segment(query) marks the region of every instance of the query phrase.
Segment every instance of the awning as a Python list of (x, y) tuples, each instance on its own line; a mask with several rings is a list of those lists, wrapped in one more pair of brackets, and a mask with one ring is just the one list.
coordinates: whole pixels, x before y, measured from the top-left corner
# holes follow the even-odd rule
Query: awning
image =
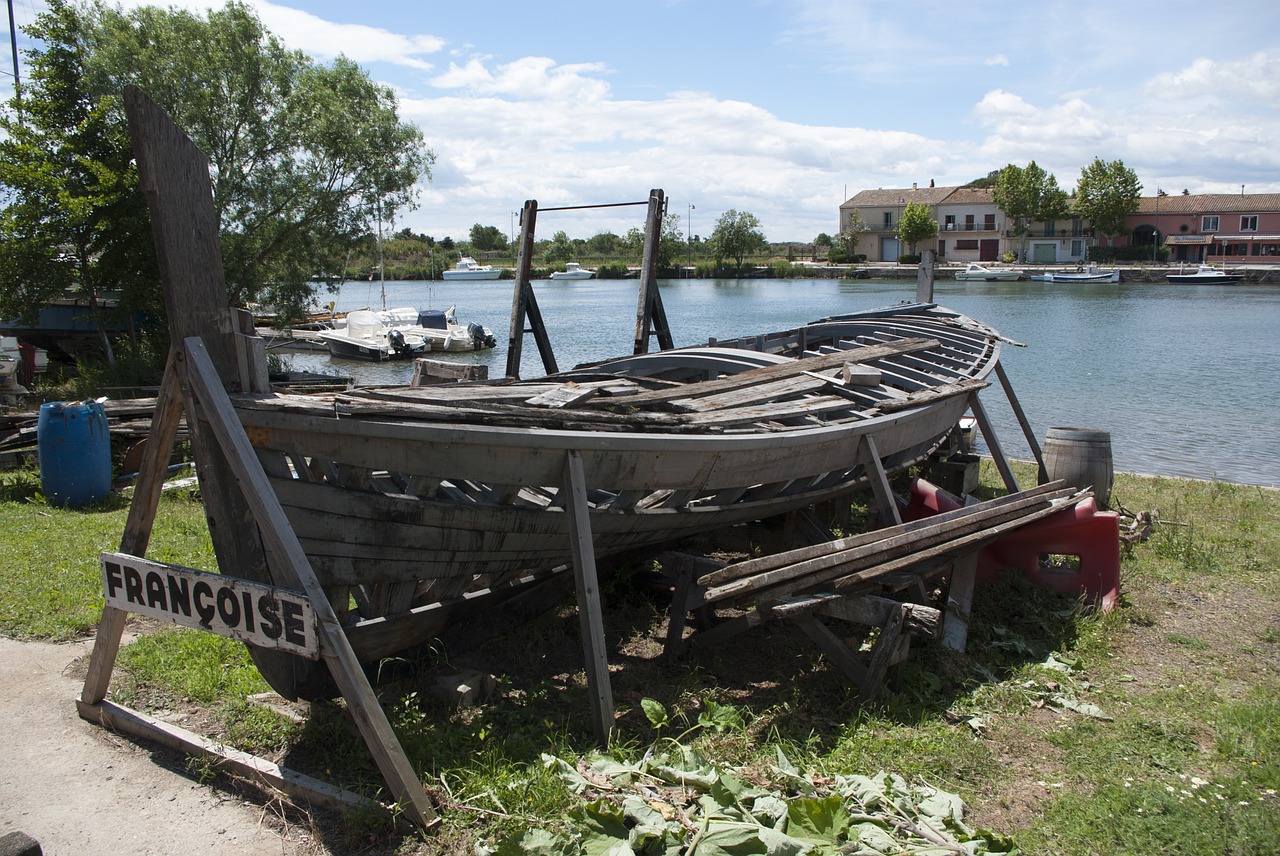
[(1165, 245), (1187, 246), (1194, 245), (1208, 245), (1214, 242), (1215, 239), (1211, 236), (1203, 235), (1171, 235), (1166, 238)]
[(1259, 241), (1275, 242), (1280, 241), (1280, 235), (1269, 235), (1250, 233), (1251, 234), (1233, 235), (1214, 235), (1213, 242), (1236, 242)]

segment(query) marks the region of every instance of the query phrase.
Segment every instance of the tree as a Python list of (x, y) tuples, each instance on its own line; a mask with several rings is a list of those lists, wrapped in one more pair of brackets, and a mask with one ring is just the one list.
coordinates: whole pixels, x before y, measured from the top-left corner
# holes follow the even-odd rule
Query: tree
[(1020, 255), (1025, 261), (1026, 255), (1025, 242), (1033, 222), (1046, 222), (1064, 217), (1070, 212), (1067, 194), (1060, 189), (1054, 176), (1046, 172), (1033, 161), (1023, 168), (1010, 164), (999, 171), (992, 194), (993, 200), (1012, 222), (1021, 239)]
[(1112, 237), (1126, 231), (1126, 217), (1139, 209), (1139, 197), (1142, 187), (1134, 171), (1125, 167), (1121, 160), (1106, 162), (1096, 157), (1092, 164), (1082, 168), (1073, 208), (1076, 215), (1089, 221), (1095, 230), (1106, 239), (1109, 247)]
[(840, 233), (829, 254), (829, 261), (836, 263), (855, 261), (857, 254), (857, 247), (861, 237), (869, 228), (857, 210), (853, 209), (849, 213), (849, 222), (845, 229)]
[(735, 267), (741, 269), (747, 256), (753, 253), (760, 253), (768, 246), (763, 234), (759, 229), (759, 221), (753, 214), (730, 209), (721, 215), (709, 240), (714, 259), (718, 265), (727, 259), (732, 260)]
[[(63, 0), (55, 0), (25, 31), (47, 47), (26, 51), (30, 77), (20, 97), (9, 102), (0, 118), (0, 184), (8, 203), (0, 212), (0, 317), (34, 320), (41, 306), (72, 288), (87, 301), (108, 365), (115, 361), (104, 327), (110, 316), (133, 309), (158, 311), (162, 303), (156, 283), (158, 278), (145, 201), (139, 189), (127, 129), (113, 121), (104, 105), (90, 97), (83, 87), (85, 63), (84, 22)], [(114, 309), (103, 301), (108, 291), (118, 298)]]
[(623, 245), (623, 240), (618, 236), (610, 231), (604, 231), (596, 234), (586, 241), (586, 249), (595, 256), (606, 257), (616, 255)]
[(938, 222), (933, 219), (929, 206), (925, 204), (912, 201), (907, 203), (901, 214), (898, 231), (900, 239), (909, 243), (913, 256), (916, 252), (916, 246), (919, 241), (934, 238), (938, 233)]
[(565, 231), (561, 230), (554, 233), (551, 241), (546, 244), (543, 250), (543, 256), (548, 262), (565, 261), (573, 259), (575, 252), (574, 242), (570, 239)]
[(394, 93), (344, 57), (320, 66), (300, 52), (286, 50), (245, 4), (231, 2), (203, 17), (173, 8), (140, 7), (127, 12), (100, 4), (88, 7), (82, 44), (88, 53), (87, 77), (91, 93), (119, 110), (123, 83), (135, 82), (182, 126), (210, 160), (229, 297), (234, 304), (269, 303), (284, 312), (301, 309), (313, 295), (312, 275), (342, 269), (347, 252), (374, 228), (392, 224), (398, 211), (413, 207), (417, 180), (429, 177), (434, 158), (416, 127), (399, 121)]
[(507, 236), (496, 226), (483, 226), (477, 223), (472, 226), (470, 232), (470, 244), (475, 251), (497, 251), (506, 250), (509, 244)]

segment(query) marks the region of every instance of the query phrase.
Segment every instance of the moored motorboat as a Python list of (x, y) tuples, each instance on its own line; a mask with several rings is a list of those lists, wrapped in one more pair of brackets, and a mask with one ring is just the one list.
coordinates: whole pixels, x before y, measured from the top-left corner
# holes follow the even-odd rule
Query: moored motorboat
[(1024, 274), (1023, 270), (1016, 269), (994, 269), (978, 263), (970, 263), (964, 271), (960, 271), (955, 274), (955, 279), (959, 281), (984, 281), (988, 282), (1003, 281), (1018, 281)]
[(580, 264), (575, 262), (567, 262), (565, 271), (555, 271), (550, 274), (550, 279), (555, 280), (586, 280), (595, 277), (595, 270), (586, 269), (582, 268)]
[(428, 350), (434, 352), (440, 351), (451, 352), (484, 350), (493, 348), (497, 342), (492, 330), (474, 322), (464, 325), (457, 322), (454, 305), (444, 310), (404, 308), (388, 310), (382, 314), (389, 325), (405, 334), (420, 337), (425, 340)]
[(428, 350), (427, 342), (421, 334), (403, 330), (391, 324), (377, 313), (370, 310), (358, 310), (348, 313), (344, 327), (314, 331), (315, 338), (324, 344), (333, 358), (366, 360), (377, 362), (410, 359), (421, 355)]
[(501, 270), (489, 265), (481, 265), (472, 258), (463, 256), (456, 264), (454, 268), (442, 272), (442, 278), (446, 280), (495, 280), (500, 278)]
[(1195, 274), (1182, 272), (1176, 273), (1169, 272), (1166, 276), (1167, 282), (1175, 284), (1221, 284), (1241, 282), (1244, 278), (1244, 273), (1229, 273), (1224, 269), (1218, 269), (1206, 264), (1200, 264)]
[(1043, 274), (1031, 276), (1031, 280), (1044, 282), (1067, 283), (1116, 283), (1120, 282), (1120, 273), (1119, 269), (1103, 270), (1091, 263), (1087, 268), (1079, 268), (1074, 271), (1052, 271), (1046, 270)]

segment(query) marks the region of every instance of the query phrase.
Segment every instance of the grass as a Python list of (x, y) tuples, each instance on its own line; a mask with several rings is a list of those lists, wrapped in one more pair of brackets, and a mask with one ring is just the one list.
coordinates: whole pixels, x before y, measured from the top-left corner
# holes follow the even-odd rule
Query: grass
[[(778, 748), (800, 769), (820, 778), (886, 770), (963, 796), (973, 824), (999, 831), (1025, 853), (1260, 854), (1280, 853), (1280, 574), (1280, 494), (1255, 487), (1120, 475), (1113, 493), (1113, 506), (1160, 513), (1152, 535), (1123, 553), (1121, 603), (1105, 617), (1012, 576), (977, 592), (967, 654), (960, 658), (930, 643), (914, 645), (901, 691), (876, 709), (856, 708), (849, 688), (803, 636), (771, 625), (701, 658), (665, 665), (658, 659), (663, 604), (624, 576), (603, 584), (619, 730), (610, 754), (631, 762), (677, 741), (754, 782), (775, 781)], [(492, 644), (471, 663), (498, 676), (498, 693), (479, 707), (456, 710), (431, 693), (428, 678), (403, 678), (379, 690), (398, 736), (441, 808), (444, 827), (430, 838), (402, 837), (372, 816), (316, 832), (332, 852), (409, 853), (456, 852), (530, 828), (567, 829), (583, 803), (542, 760), (546, 754), (573, 762), (593, 751), (576, 616), (569, 605)], [(211, 736), (365, 793), (378, 794), (383, 782), (340, 704), (316, 703), (301, 726), (244, 700), (265, 688), (241, 646), (207, 634), (167, 630), (143, 636), (123, 650), (112, 690), (125, 703), (163, 713), (198, 713)], [(0, 633), (21, 638), (67, 639), (92, 629), (102, 602), (97, 552), (116, 548), (128, 506), (118, 497), (88, 510), (70, 511), (45, 507), (30, 473), (0, 476), (0, 516), (7, 534), (0, 556)], [(214, 568), (200, 504), (188, 495), (165, 496), (149, 556), (195, 567)], [(983, 462), (985, 491), (998, 484), (989, 462)], [(427, 664), (452, 668), (444, 651)]]

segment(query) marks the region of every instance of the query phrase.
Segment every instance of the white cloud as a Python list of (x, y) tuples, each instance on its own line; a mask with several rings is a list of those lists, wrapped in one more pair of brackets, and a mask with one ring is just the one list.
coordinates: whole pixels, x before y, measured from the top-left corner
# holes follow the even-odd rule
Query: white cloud
[(990, 66), (1002, 66), (1006, 67), (1010, 65), (1008, 57), (1003, 54), (997, 54), (987, 58), (984, 62), (985, 65)]

